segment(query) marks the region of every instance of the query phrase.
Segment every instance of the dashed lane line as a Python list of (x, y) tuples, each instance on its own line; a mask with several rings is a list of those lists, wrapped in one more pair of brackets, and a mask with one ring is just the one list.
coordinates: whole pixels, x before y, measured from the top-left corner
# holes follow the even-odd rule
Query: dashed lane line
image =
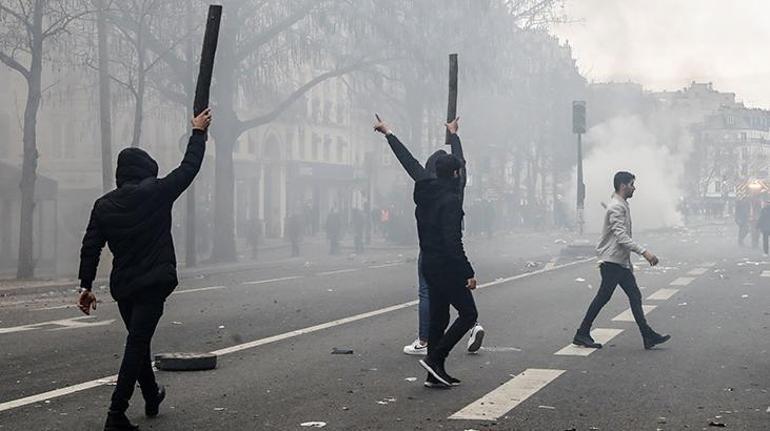
[(396, 262), (394, 263), (390, 263), (378, 265), (373, 265), (367, 267), (370, 269), (375, 269), (391, 267), (398, 266), (404, 264), (403, 262)]
[(241, 284), (248, 285), (258, 285), (276, 282), (294, 280), (299, 279), (304, 277), (302, 276), (286, 276), (288, 277), (284, 277), (262, 280), (260, 280), (244, 282)]
[[(605, 344), (624, 331), (623, 329), (607, 328), (596, 328), (591, 331), (591, 336), (597, 343)], [(578, 346), (571, 344), (554, 353), (554, 355), (567, 356), (587, 356), (599, 349)]]
[(178, 290), (173, 293), (176, 294), (180, 294), (198, 292), (202, 291), (215, 290), (224, 289), (227, 287), (225, 286), (209, 286), (211, 287), (207, 287), (188, 289)]
[[(630, 308), (624, 311), (612, 319), (612, 321), (623, 322), (635, 322), (632, 312)], [(657, 307), (657, 305), (642, 305), (644, 315), (646, 315)]]
[(687, 273), (688, 275), (697, 276), (705, 274), (707, 271), (708, 273), (708, 268), (695, 268)]
[(761, 273), (761, 277), (770, 277), (770, 270), (765, 270)]
[(320, 276), (325, 276), (337, 274), (347, 273), (359, 271), (360, 269), (355, 268), (351, 268), (349, 269), (345, 269), (335, 270), (331, 271), (321, 272), (316, 275)]
[(527, 369), (507, 382), (450, 416), (449, 419), (464, 420), (496, 420), (510, 411), (564, 373), (566, 370), (550, 369)]

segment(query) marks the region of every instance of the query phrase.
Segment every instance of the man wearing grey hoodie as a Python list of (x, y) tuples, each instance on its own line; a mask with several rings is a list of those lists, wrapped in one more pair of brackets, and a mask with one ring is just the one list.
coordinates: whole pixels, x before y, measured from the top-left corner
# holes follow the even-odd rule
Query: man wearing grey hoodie
[(641, 333), (645, 350), (670, 340), (670, 335), (660, 335), (647, 324), (643, 310), (641, 293), (636, 282), (631, 261), (631, 252), (641, 255), (654, 267), (659, 261), (656, 256), (632, 240), (632, 226), (630, 208), (628, 201), (633, 196), (635, 189), (635, 175), (621, 170), (614, 175), (614, 186), (615, 192), (605, 214), (601, 239), (597, 247), (601, 277), (601, 285), (586, 314), (573, 340), (573, 344), (593, 348), (602, 348), (601, 344), (596, 342), (589, 333), (593, 322), (602, 308), (610, 299), (618, 283), (629, 298), (632, 313)]

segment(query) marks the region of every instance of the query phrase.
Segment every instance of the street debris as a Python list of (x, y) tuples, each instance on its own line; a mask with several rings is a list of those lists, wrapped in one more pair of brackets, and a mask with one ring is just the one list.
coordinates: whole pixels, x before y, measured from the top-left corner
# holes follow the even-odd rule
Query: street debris
[(344, 348), (340, 348), (334, 347), (331, 352), (331, 354), (346, 355), (354, 354), (354, 350), (352, 349)]
[(574, 280), (577, 282), (584, 282), (587, 280), (583, 279), (585, 278), (579, 277)]
[(556, 408), (552, 406), (544, 405), (540, 405), (537, 407), (541, 409), (556, 410)]
[(408, 377), (403, 380), (410, 382), (414, 382), (418, 379), (415, 377)]
[(310, 422), (305, 422), (300, 424), (301, 427), (319, 428), (323, 428), (327, 425), (325, 422), (317, 421), (312, 421)]
[(709, 426), (714, 427), (726, 428), (726, 424), (721, 422), (715, 421), (710, 421), (709, 424)]

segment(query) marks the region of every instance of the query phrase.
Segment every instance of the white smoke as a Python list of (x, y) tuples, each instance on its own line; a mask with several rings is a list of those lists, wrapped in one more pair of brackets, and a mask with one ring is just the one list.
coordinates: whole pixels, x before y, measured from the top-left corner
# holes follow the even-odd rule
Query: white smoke
[[(630, 201), (635, 230), (640, 230), (676, 226), (682, 224), (682, 216), (679, 210), (679, 202), (683, 195), (683, 177), (685, 163), (692, 149), (691, 140), (684, 121), (662, 115), (649, 117), (646, 122), (638, 115), (616, 117), (591, 128), (584, 138), (586, 153), (584, 159), (584, 173), (586, 188), (585, 215), (585, 229), (589, 232), (600, 232), (605, 211), (601, 204), (609, 200), (613, 192), (613, 176), (617, 171), (626, 170), (636, 175), (636, 193)], [(577, 187), (573, 183), (572, 190)]]

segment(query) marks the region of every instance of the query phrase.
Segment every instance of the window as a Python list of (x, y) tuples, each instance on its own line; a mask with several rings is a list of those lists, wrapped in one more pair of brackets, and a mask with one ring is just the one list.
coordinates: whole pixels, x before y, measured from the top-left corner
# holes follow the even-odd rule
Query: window
[(327, 135), (324, 138), (324, 160), (326, 161), (330, 161), (331, 159), (331, 148), (332, 142), (331, 138)]
[(747, 132), (740, 132), (740, 139), (742, 142), (746, 142), (748, 139)]

